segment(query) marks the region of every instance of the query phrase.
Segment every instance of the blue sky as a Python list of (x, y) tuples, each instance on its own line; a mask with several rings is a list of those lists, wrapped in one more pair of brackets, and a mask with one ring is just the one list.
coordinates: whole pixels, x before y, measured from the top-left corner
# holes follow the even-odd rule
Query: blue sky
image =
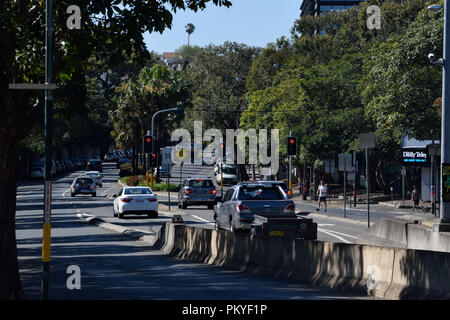
[(190, 38), (190, 44), (202, 47), (210, 44), (219, 45), (227, 41), (242, 43), (252, 46), (265, 47), (267, 43), (274, 42), (278, 37), (285, 36), (290, 37), (290, 30), (294, 22), (300, 15), (300, 7), (302, 0), (230, 0), (234, 4), (229, 8), (210, 5), (203, 11), (194, 12), (190, 11), (180, 11), (174, 15), (172, 29), (167, 29), (163, 34), (157, 33), (150, 34), (146, 33), (144, 37), (149, 51), (154, 51), (161, 54), (165, 52), (173, 52), (182, 45), (187, 44), (187, 34), (185, 30), (186, 24), (191, 23), (197, 28)]

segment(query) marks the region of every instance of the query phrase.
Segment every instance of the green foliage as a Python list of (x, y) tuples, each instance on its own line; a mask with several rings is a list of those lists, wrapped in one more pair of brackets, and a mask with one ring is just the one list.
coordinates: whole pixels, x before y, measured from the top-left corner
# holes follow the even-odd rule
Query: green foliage
[(225, 129), (237, 129), (239, 125), (239, 121), (242, 111), (246, 109), (248, 105), (245, 95), (247, 91), (245, 83), (253, 60), (258, 56), (261, 50), (241, 44), (227, 42), (222, 45), (218, 46), (211, 45), (202, 49), (195, 60), (195, 64), (192, 68), (188, 68), (184, 71), (183, 76), (184, 80), (189, 84), (191, 95), (191, 102), (185, 110), (185, 118), (182, 126), (189, 129), (193, 127), (193, 122), (197, 120), (202, 121), (205, 129), (212, 128), (216, 128), (225, 132)]

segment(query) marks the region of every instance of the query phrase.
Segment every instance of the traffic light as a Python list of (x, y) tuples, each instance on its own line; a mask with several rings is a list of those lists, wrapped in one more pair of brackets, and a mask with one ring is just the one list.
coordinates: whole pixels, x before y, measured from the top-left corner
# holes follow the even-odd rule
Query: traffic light
[(156, 168), (158, 164), (157, 161), (157, 154), (155, 153), (151, 153), (150, 156), (150, 164), (152, 168)]
[(154, 140), (152, 136), (146, 135), (143, 138), (143, 147), (144, 153), (152, 153), (153, 151), (153, 146)]
[(287, 154), (291, 156), (293, 156), (297, 154), (297, 146), (296, 137), (288, 137), (287, 140)]

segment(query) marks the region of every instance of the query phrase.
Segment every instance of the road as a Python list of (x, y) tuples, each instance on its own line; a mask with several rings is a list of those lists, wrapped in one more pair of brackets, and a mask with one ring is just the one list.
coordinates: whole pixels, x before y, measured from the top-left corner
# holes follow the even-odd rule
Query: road
[[(280, 279), (240, 272), (214, 266), (187, 262), (166, 256), (142, 242), (132, 241), (126, 237), (86, 223), (76, 215), (82, 212), (90, 213), (115, 223), (142, 229), (146, 231), (156, 232), (163, 223), (170, 220), (170, 214), (165, 214), (156, 219), (133, 217), (121, 219), (112, 217), (112, 199), (103, 196), (115, 189), (117, 178), (117, 169), (112, 165), (105, 164), (103, 187), (99, 189), (97, 197), (83, 196), (70, 197), (69, 184), (79, 172), (56, 178), (52, 190), (52, 237), (50, 291), (49, 299), (206, 299), (210, 300), (247, 299), (373, 299), (368, 297), (349, 294), (330, 289), (317, 288)], [(16, 232), (20, 271), (26, 299), (40, 299), (40, 289), (43, 194), (43, 182), (26, 182), (18, 187), (17, 198)], [(202, 220), (211, 220), (211, 212), (201, 208), (186, 209), (184, 217), (187, 224), (208, 227), (213, 226)], [(69, 290), (67, 286), (68, 267), (73, 265), (78, 266), (81, 272), (81, 289)], [(160, 201), (165, 202), (162, 196)]]

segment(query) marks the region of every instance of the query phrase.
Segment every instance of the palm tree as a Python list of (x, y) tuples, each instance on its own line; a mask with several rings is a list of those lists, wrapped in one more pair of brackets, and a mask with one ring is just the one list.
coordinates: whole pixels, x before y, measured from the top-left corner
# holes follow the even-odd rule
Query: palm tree
[(188, 23), (185, 28), (185, 29), (188, 34), (188, 45), (189, 47), (189, 43), (190, 35), (195, 31), (195, 27), (192, 23)]

